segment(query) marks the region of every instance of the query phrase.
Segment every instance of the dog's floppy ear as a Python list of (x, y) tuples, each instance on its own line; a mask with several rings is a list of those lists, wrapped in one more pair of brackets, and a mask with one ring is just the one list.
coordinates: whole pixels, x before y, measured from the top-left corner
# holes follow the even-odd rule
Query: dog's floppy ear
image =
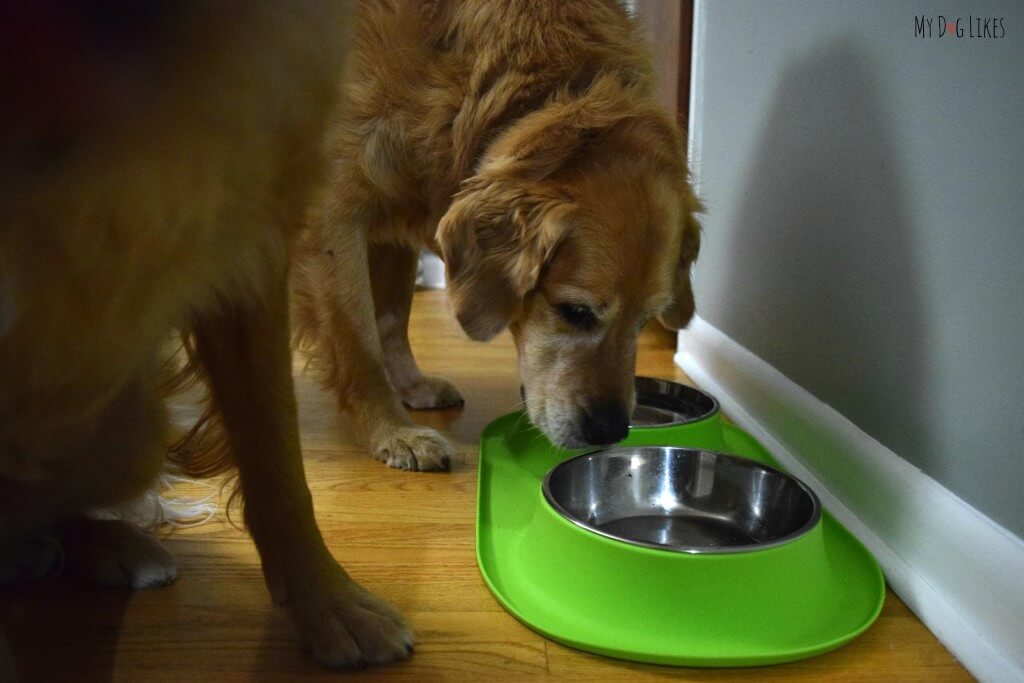
[(446, 268), (450, 301), (460, 325), (472, 339), (483, 341), (494, 337), (510, 323), (526, 294), (536, 286), (543, 265), (550, 257), (562, 234), (568, 207), (556, 199), (534, 195), (513, 181), (477, 175), (466, 181), (438, 225), (437, 239)]
[(698, 257), (700, 245), (700, 226), (693, 213), (698, 207), (694, 199), (692, 207), (686, 207), (680, 254), (676, 267), (673, 286), (673, 303), (659, 316), (663, 325), (675, 331), (686, 327), (694, 315), (695, 305), (691, 281), (691, 267)]

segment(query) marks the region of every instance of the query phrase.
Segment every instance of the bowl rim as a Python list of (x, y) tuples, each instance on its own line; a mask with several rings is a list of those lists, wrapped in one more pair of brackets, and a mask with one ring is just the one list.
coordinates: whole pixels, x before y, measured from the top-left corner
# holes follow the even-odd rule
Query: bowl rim
[(630, 429), (657, 429), (692, 424), (714, 417), (720, 412), (720, 405), (717, 399), (711, 394), (693, 386), (672, 380), (650, 376), (636, 375), (634, 379), (634, 389), (637, 394), (637, 401), (639, 405), (639, 389), (637, 385), (641, 382), (651, 382), (677, 386), (706, 398), (711, 402), (712, 408), (703, 414), (696, 417), (669, 422), (647, 425), (636, 425), (630, 424)]
[[(616, 446), (582, 453), (562, 461), (549, 470), (542, 481), (541, 489), (546, 503), (564, 520), (586, 531), (623, 544), (688, 555), (722, 555), (743, 554), (762, 551), (788, 544), (808, 534), (821, 522), (822, 506), (816, 493), (800, 479), (780, 469), (750, 458), (706, 449), (669, 445), (644, 445), (640, 446)], [(792, 481), (809, 497), (812, 507), (811, 513), (807, 521), (797, 529), (783, 536), (764, 543), (711, 547), (689, 546), (669, 546), (635, 539), (608, 532), (578, 518), (563, 507), (551, 492), (550, 481), (557, 471), (577, 460), (594, 456), (605, 457), (619, 453), (665, 449), (711, 455), (742, 461), (745, 465), (762, 469), (774, 473)]]

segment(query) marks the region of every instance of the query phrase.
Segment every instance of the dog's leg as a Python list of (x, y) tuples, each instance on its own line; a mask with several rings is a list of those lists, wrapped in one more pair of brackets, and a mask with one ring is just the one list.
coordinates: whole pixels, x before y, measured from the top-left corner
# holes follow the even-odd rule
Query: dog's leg
[(64, 449), (61, 456), (47, 460), (46, 476), (39, 480), (22, 481), (0, 480), (0, 536), (12, 536), (3, 549), (4, 560), (0, 564), (0, 576), (9, 580), (34, 578), (51, 574), (65, 568), (106, 586), (141, 588), (164, 585), (176, 579), (176, 562), (154, 537), (126, 521), (90, 519), (84, 516), (89, 509), (101, 508), (135, 498), (152, 486), (164, 464), (166, 451), (163, 442), (165, 422), (164, 406), (157, 396), (154, 376), (146, 375), (137, 381), (129, 382), (90, 427), (81, 429), (88, 435)]
[(283, 272), (258, 302), (252, 302), (248, 308), (230, 307), (196, 321), (197, 353), (209, 377), (214, 400), (221, 413), (238, 470), (245, 504), (244, 518), (259, 551), (268, 587), (275, 602), (287, 609), (314, 658), (325, 665), (338, 667), (397, 660), (410, 654), (413, 638), (396, 611), (353, 581), (329, 554), (314, 518), (311, 496), (306, 483), (299, 445), (296, 406), (292, 381), (286, 279)]
[[(418, 424), (411, 419), (389, 383), (380, 336), (377, 332), (370, 280), (366, 220), (345, 216), (341, 206), (327, 206), (314, 242), (303, 250), (298, 287), (305, 292), (300, 300), (315, 302), (314, 329), (305, 330), (325, 377), (325, 383), (336, 391), (341, 409), (351, 415), (361, 438), (375, 458), (397, 468), (420, 471), (449, 469), (454, 449), (437, 431)], [(409, 275), (406, 270), (401, 278), (406, 281)]]
[(6, 637), (0, 631), (0, 681), (7, 683), (16, 683), (17, 679), (16, 670), (14, 664), (14, 660), (8, 645)]
[(443, 378), (424, 376), (417, 365), (408, 340), (408, 327), (418, 261), (418, 251), (405, 245), (369, 244), (369, 267), (377, 326), (381, 342), (386, 372), (392, 386), (404, 404), (412, 409), (440, 409), (463, 405), (463, 398), (452, 384)]

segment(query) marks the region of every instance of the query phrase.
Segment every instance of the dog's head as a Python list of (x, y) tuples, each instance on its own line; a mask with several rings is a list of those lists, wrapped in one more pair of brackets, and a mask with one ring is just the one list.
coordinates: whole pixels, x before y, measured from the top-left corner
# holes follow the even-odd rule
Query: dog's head
[(438, 226), (438, 241), (448, 268), (450, 300), (461, 326), (472, 338), (485, 341), (509, 326), (516, 340), (527, 411), (532, 421), (556, 444), (567, 447), (608, 444), (625, 438), (634, 403), (633, 382), (638, 331), (654, 315), (675, 328), (686, 326), (695, 311), (689, 269), (699, 250), (699, 227), (693, 215), (699, 208), (687, 181), (681, 136), (675, 125), (651, 105), (639, 106), (624, 92), (611, 88), (586, 98), (552, 103), (523, 119), (490, 147), (477, 175), (467, 181)]

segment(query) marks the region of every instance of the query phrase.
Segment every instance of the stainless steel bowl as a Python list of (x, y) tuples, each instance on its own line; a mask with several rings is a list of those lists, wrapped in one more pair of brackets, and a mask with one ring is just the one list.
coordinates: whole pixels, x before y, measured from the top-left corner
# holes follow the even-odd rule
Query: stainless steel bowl
[(787, 543), (811, 530), (821, 517), (820, 500), (808, 487), (788, 474), (745, 458), (687, 448), (650, 446), (608, 449), (578, 456), (563, 462), (551, 470), (543, 482), (543, 494), (557, 512), (575, 524), (594, 533), (631, 544), (688, 553), (728, 553), (758, 550)]
[(668, 426), (686, 424), (707, 418), (718, 412), (719, 408), (717, 401), (711, 396), (693, 387), (665, 380), (639, 376), (635, 380), (636, 407), (631, 418), (631, 427)]

